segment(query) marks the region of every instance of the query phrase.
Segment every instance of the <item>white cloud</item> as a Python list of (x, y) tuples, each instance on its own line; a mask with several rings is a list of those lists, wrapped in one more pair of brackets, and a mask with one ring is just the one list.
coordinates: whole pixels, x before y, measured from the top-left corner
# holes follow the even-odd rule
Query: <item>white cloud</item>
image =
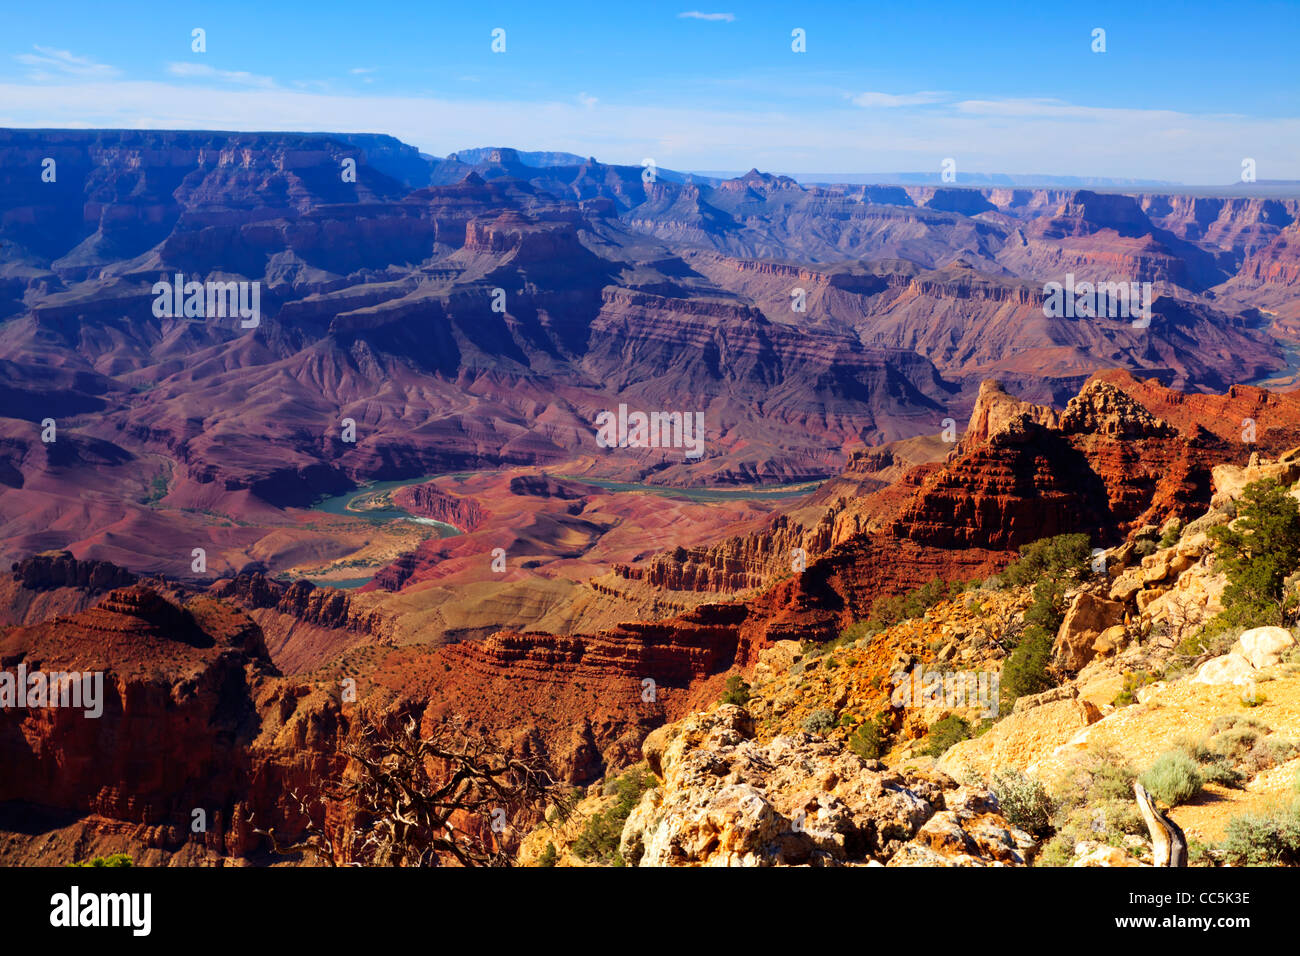
[(28, 77), (37, 82), (46, 82), (62, 79), (108, 79), (121, 74), (117, 68), (75, 55), (68, 51), (34, 44), (35, 53), (16, 54), (15, 60), (31, 68)]
[(865, 92), (851, 96), (851, 102), (858, 106), (869, 108), (873, 107), (894, 108), (915, 105), (931, 104), (941, 101), (945, 95), (936, 91), (924, 91), (919, 93), (897, 95), (878, 92)]
[(205, 64), (190, 62), (170, 62), (167, 69), (171, 75), (183, 78), (191, 78), (214, 79), (245, 86), (272, 88), (276, 85), (272, 78), (241, 71), (221, 71)]
[(349, 73), (355, 75), (362, 75), (376, 72), (375, 68), (370, 68), (356, 67), (349, 70)]
[(731, 13), (708, 13), (697, 11), (690, 11), (677, 14), (679, 18), (694, 19), (698, 20), (720, 22), (734, 22), (736, 16)]
[(593, 108), (599, 101), (597, 97), (589, 95), (585, 92), (580, 92), (577, 98), (579, 103), (588, 109)]

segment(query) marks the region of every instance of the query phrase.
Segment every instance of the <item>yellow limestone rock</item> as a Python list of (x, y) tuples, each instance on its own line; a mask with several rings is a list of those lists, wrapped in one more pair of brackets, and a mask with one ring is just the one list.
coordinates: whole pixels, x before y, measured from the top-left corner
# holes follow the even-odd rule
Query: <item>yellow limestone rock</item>
[(1047, 702), (1012, 714), (995, 724), (992, 729), (978, 737), (955, 744), (940, 759), (937, 769), (961, 779), (964, 772), (972, 772), (987, 777), (992, 770), (1013, 767), (1021, 770), (1038, 760), (1049, 755), (1083, 729), (1101, 718), (1101, 712), (1095, 704), (1074, 697)]
[(1251, 629), (1242, 633), (1231, 651), (1241, 655), (1256, 669), (1273, 666), (1281, 661), (1282, 652), (1296, 643), (1292, 635), (1286, 628), (1274, 626), (1265, 626)]

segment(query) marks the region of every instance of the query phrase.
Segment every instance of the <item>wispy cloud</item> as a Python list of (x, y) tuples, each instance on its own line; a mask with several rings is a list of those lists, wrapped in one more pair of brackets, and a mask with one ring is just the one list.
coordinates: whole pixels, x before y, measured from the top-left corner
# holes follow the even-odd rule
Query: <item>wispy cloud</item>
[(170, 62), (167, 69), (171, 75), (184, 78), (214, 79), (244, 86), (272, 88), (276, 85), (271, 77), (254, 74), (244, 71), (222, 71), (202, 63), (182, 62)]
[(1057, 99), (1045, 98), (1008, 98), (995, 100), (987, 99), (963, 100), (952, 105), (955, 111), (963, 115), (1041, 120), (1066, 120), (1078, 123), (1089, 122), (1118, 122), (1130, 120), (1146, 120), (1154, 125), (1173, 120), (1182, 115), (1176, 111), (1168, 110), (1115, 107), (1097, 107), (1074, 104)]
[(355, 75), (362, 75), (376, 72), (375, 68), (355, 67), (349, 70), (349, 73)]
[(120, 71), (114, 67), (94, 61), (86, 57), (77, 56), (69, 51), (34, 44), (35, 53), (16, 54), (15, 59), (31, 69), (28, 78), (39, 83), (62, 79), (76, 79), (81, 80), (108, 79), (119, 75)]
[(930, 104), (942, 101), (946, 97), (943, 93), (935, 91), (923, 91), (910, 94), (891, 94), (880, 92), (865, 92), (851, 96), (851, 102), (858, 106), (869, 108), (875, 107), (888, 108)]
[(597, 97), (592, 96), (585, 92), (580, 92), (577, 97), (580, 104), (588, 108), (593, 108), (599, 101)]
[(559, 150), (635, 165), (652, 155), (661, 166), (680, 169), (758, 169), (800, 173), (938, 171), (943, 157), (956, 157), (959, 172), (1045, 173), (1143, 178), (1201, 184), (1236, 182), (1243, 155), (1258, 159), (1261, 178), (1300, 179), (1300, 117), (1258, 117), (1098, 107), (1053, 100), (967, 99), (921, 107), (859, 109), (845, 96), (828, 92), (810, 104), (760, 111), (693, 104), (659, 105), (603, 99), (594, 110), (576, 95), (560, 100), (505, 100), (463, 95), (356, 95), (245, 86), (199, 77), (192, 81), (150, 82), (99, 79), (56, 83), (0, 82), (0, 102), (6, 125), (182, 129), (384, 131), (437, 156), (469, 144), (501, 145), (500, 130), (509, 130), (509, 144), (522, 149)]
[(736, 16), (732, 13), (709, 13), (698, 11), (686, 11), (678, 14), (678, 18), (693, 19), (706, 21), (723, 22), (734, 22)]

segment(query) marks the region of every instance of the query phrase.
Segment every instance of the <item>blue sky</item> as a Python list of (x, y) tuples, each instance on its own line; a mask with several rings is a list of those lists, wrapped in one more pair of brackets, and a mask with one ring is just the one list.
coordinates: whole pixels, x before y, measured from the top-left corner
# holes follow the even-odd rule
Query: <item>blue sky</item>
[[(1193, 183), (1232, 183), (1244, 157), (1255, 158), (1260, 179), (1300, 178), (1300, 4), (1272, 2), (919, 3), (900, 5), (802, 2), (678, 4), (317, 2), (171, 2), (10, 4), (0, 42), (0, 125), (296, 129), (388, 132), (436, 155), (476, 144), (566, 150), (610, 161), (709, 170), (758, 168), (795, 173), (934, 170), (949, 156), (961, 171), (1135, 177)], [(791, 52), (791, 30), (806, 30), (807, 53)], [(206, 30), (207, 52), (191, 51), (191, 29)], [(491, 52), (491, 30), (506, 30), (506, 53)], [(1106, 53), (1091, 51), (1093, 29), (1106, 30)]]

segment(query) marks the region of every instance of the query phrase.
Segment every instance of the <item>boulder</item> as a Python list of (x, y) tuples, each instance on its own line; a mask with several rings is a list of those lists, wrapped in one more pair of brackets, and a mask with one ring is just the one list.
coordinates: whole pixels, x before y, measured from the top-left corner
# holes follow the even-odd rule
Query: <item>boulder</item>
[(1123, 624), (1116, 624), (1103, 631), (1093, 643), (1093, 650), (1096, 657), (1109, 657), (1124, 646), (1126, 639), (1126, 630)]
[(801, 659), (800, 643), (792, 640), (779, 640), (760, 651), (754, 671), (755, 683), (761, 683), (784, 674), (794, 662)]
[(1202, 664), (1195, 677), (1193, 682), (1212, 685), (1231, 684), (1245, 684), (1253, 682), (1256, 678), (1256, 670), (1245, 657), (1234, 652), (1209, 660)]
[(1276, 461), (1260, 460), (1258, 453), (1252, 453), (1249, 463), (1244, 467), (1227, 464), (1213, 467), (1211, 472), (1214, 491), (1211, 501), (1212, 508), (1222, 508), (1227, 502), (1240, 498), (1246, 486), (1261, 479), (1271, 478), (1284, 488), (1288, 488), (1300, 478), (1300, 463), (1287, 452)]
[(1075, 850), (1082, 853), (1072, 862), (1071, 867), (1141, 867), (1147, 866), (1120, 847), (1101, 845), (1089, 850), (1085, 845), (1081, 845)]
[(1125, 571), (1114, 580), (1110, 592), (1110, 598), (1115, 601), (1126, 602), (1132, 598), (1143, 586), (1143, 571), (1139, 568), (1132, 568)]
[(1137, 607), (1140, 612), (1146, 612), (1149, 607), (1161, 597), (1169, 592), (1172, 589), (1168, 587), (1151, 587), (1138, 592), (1136, 598)]
[(1070, 672), (1076, 672), (1090, 661), (1096, 652), (1094, 646), (1099, 636), (1109, 628), (1123, 620), (1124, 607), (1120, 602), (1106, 599), (1085, 591), (1076, 595), (1066, 613), (1053, 648), (1053, 655), (1056, 665)]
[(1153, 621), (1169, 621), (1184, 629), (1198, 625), (1222, 611), (1222, 595), (1227, 582), (1225, 575), (1213, 572), (1203, 564), (1197, 564), (1181, 574), (1169, 588), (1152, 599), (1144, 599), (1141, 603), (1143, 613)]
[(1019, 714), (1031, 709), (1056, 701), (1072, 699), (1079, 696), (1077, 688), (1072, 684), (1067, 684), (1036, 694), (1022, 696), (1016, 700), (1013, 709), (1013, 713)]
[(1136, 553), (1136, 546), (1131, 540), (1108, 552), (1106, 562), (1108, 571), (1113, 578), (1132, 564)]
[(1260, 669), (1280, 663), (1282, 652), (1296, 643), (1288, 629), (1274, 626), (1252, 628), (1242, 633), (1228, 654), (1214, 658), (1202, 664), (1193, 681), (1206, 684), (1247, 684), (1256, 680)]
[(1232, 653), (1241, 655), (1256, 669), (1272, 666), (1280, 662), (1282, 652), (1296, 643), (1289, 630), (1275, 626), (1265, 626), (1251, 629), (1242, 633), (1232, 649)]
[(1164, 581), (1169, 576), (1169, 562), (1171, 555), (1170, 550), (1161, 550), (1142, 559), (1142, 576), (1144, 585), (1157, 584)]
[(1068, 697), (1040, 704), (1022, 711), (1018, 710), (994, 724), (990, 730), (976, 738), (961, 741), (951, 747), (940, 759), (937, 766), (939, 770), (961, 780), (967, 772), (987, 776), (992, 770), (1010, 767), (1023, 770), (1036, 761), (1050, 754), (1080, 731), (1101, 718), (1101, 712), (1095, 704), (1081, 699)]

